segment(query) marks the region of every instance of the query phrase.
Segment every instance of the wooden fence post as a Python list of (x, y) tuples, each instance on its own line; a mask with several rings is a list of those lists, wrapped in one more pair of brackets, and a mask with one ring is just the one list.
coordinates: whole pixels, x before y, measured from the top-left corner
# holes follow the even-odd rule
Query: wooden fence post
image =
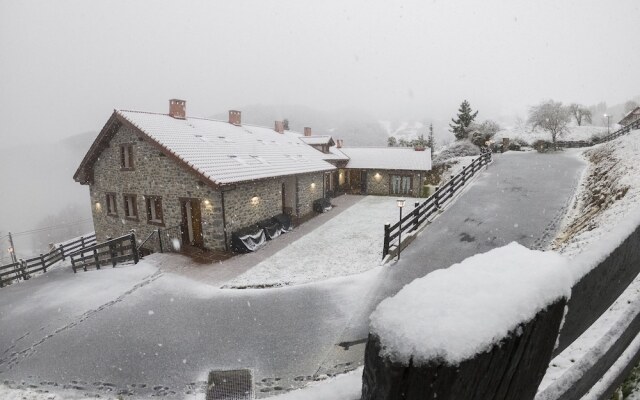
[(414, 226), (412, 230), (414, 230), (414, 231), (418, 228), (419, 216), (419, 208), (418, 208), (420, 204), (419, 202), (415, 202), (414, 205), (414, 211), (415, 215), (414, 220)]
[(46, 266), (44, 258), (44, 256), (41, 252), (40, 257), (40, 261), (43, 267), (43, 272), (46, 272)]
[(115, 244), (111, 243), (109, 243), (109, 251), (112, 263), (112, 265), (115, 269), (116, 264), (117, 250), (116, 252)]
[(65, 254), (64, 247), (61, 243), (61, 245), (59, 245), (58, 250), (59, 250), (63, 261), (65, 260)]
[(385, 256), (389, 254), (389, 243), (390, 229), (390, 225), (391, 224), (387, 223), (384, 226), (384, 235), (383, 254), (383, 260)]
[[(98, 249), (94, 248), (93, 252), (96, 268), (97, 269), (99, 270), (100, 268), (100, 264), (98, 255), (97, 250)], [(83, 267), (84, 271), (87, 271), (86, 263), (84, 263)]]
[(82, 236), (80, 238), (81, 246), (82, 250), (85, 246), (84, 245), (84, 237)]
[(20, 259), (20, 267), (22, 279), (26, 281), (27, 280), (29, 279), (29, 276), (27, 272), (26, 271), (26, 262), (22, 259)]
[(479, 400), (490, 399), (513, 400), (533, 400), (550, 361), (567, 300), (562, 298), (538, 313), (531, 321), (521, 324), (488, 351), (477, 354), (472, 358), (453, 366), (436, 361), (423, 365), (405, 364), (393, 361), (382, 355), (380, 339), (375, 335), (370, 335), (366, 346), (363, 378), (362, 400), (393, 400), (397, 399), (414, 400), (430, 399), (447, 400)]
[(163, 246), (162, 241), (161, 230), (159, 227), (157, 230), (159, 245), (160, 254), (161, 253), (163, 253)]
[(136, 234), (132, 233), (130, 235), (131, 249), (133, 257), (134, 263), (135, 264), (137, 264), (139, 261), (139, 256), (137, 251), (135, 235)]

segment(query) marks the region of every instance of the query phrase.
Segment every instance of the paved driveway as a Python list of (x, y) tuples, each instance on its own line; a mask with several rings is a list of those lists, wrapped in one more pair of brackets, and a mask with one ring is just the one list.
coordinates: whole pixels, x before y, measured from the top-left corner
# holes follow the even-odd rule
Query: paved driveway
[(119, 392), (140, 396), (165, 395), (170, 398), (189, 398), (202, 389), (208, 370), (220, 368), (253, 368), (259, 395), (264, 396), (303, 383), (318, 371), (340, 371), (351, 367), (361, 358), (362, 344), (345, 351), (335, 343), (356, 340), (366, 336), (368, 314), (382, 298), (394, 293), (405, 284), (438, 268), (444, 268), (469, 256), (516, 240), (530, 247), (541, 247), (547, 243), (572, 194), (583, 164), (567, 154), (545, 155), (530, 153), (499, 156), (468, 191), (423, 232), (403, 254), (400, 262), (362, 274), (288, 288), (261, 290), (224, 290), (178, 275), (161, 271), (147, 263), (111, 270), (95, 271), (74, 275), (66, 271), (55, 271), (24, 283), (0, 290), (0, 382), (8, 381), (13, 386), (30, 385), (45, 391), (65, 387), (88, 394), (113, 395)]

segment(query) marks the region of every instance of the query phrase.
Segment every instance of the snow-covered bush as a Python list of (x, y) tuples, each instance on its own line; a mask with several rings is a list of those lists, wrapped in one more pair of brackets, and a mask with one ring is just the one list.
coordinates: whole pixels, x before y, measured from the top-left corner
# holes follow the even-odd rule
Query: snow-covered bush
[(517, 137), (510, 141), (508, 148), (508, 150), (513, 151), (519, 151), (524, 147), (530, 147), (529, 143), (525, 140), (521, 138)]
[(467, 140), (461, 140), (455, 142), (441, 150), (438, 154), (434, 156), (433, 163), (435, 165), (439, 165), (452, 158), (459, 157), (471, 156), (475, 156), (480, 155), (480, 151), (479, 147)]

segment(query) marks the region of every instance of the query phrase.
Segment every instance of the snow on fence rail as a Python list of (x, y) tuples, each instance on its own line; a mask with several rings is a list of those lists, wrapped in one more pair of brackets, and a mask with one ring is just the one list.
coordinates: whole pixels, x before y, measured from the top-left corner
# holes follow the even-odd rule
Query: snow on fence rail
[(396, 295), (381, 302), (371, 316), (371, 331), (365, 353), (362, 400), (404, 399), (408, 400), (429, 399), (447, 400), (460, 399), (497, 399), (530, 400), (534, 397), (551, 357), (564, 313), (566, 302), (570, 295), (571, 279), (567, 260), (558, 254), (527, 249), (515, 242), (504, 247), (471, 257), (449, 268), (433, 272), (408, 284)]
[[(478, 157), (450, 180), (436, 190), (436, 192), (422, 203), (416, 203), (414, 209), (393, 225), (385, 224), (384, 229), (384, 237), (382, 257), (384, 259), (390, 253), (393, 241), (407, 231), (413, 232), (430, 217), (439, 211), (442, 204), (454, 196), (458, 191), (462, 189), (473, 176), (492, 161), (492, 156), (490, 152), (487, 152)], [(395, 247), (397, 248), (402, 244), (398, 243)]]
[(68, 241), (53, 247), (48, 253), (26, 259), (22, 259), (17, 262), (6, 265), (0, 266), (0, 288), (17, 280), (28, 280), (32, 274), (39, 272), (46, 272), (48, 268), (59, 261), (63, 260), (70, 254), (78, 250), (96, 243), (96, 238), (95, 233), (87, 236), (82, 236), (74, 240)]
[(139, 260), (139, 256), (137, 250), (135, 234), (131, 233), (126, 235), (87, 247), (79, 250), (69, 255), (74, 273), (81, 268), (85, 271), (89, 268), (93, 267), (97, 269), (110, 264), (114, 267), (120, 262), (132, 260), (137, 264)]

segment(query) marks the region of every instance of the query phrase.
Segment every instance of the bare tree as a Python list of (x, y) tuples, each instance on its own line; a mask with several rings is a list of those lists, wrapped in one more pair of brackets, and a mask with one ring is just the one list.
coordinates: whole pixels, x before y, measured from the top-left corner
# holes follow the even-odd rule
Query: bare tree
[(561, 102), (555, 102), (552, 100), (548, 100), (530, 108), (528, 122), (532, 125), (533, 129), (539, 127), (550, 133), (554, 149), (557, 149), (556, 143), (557, 137), (562, 135), (567, 131), (567, 127), (571, 119), (571, 115), (570, 111), (567, 107), (563, 106)]
[(592, 113), (589, 109), (582, 105), (576, 103), (572, 103), (572, 104), (568, 106), (571, 113), (579, 126), (581, 126), (583, 121), (587, 122), (591, 124), (592, 122)]

